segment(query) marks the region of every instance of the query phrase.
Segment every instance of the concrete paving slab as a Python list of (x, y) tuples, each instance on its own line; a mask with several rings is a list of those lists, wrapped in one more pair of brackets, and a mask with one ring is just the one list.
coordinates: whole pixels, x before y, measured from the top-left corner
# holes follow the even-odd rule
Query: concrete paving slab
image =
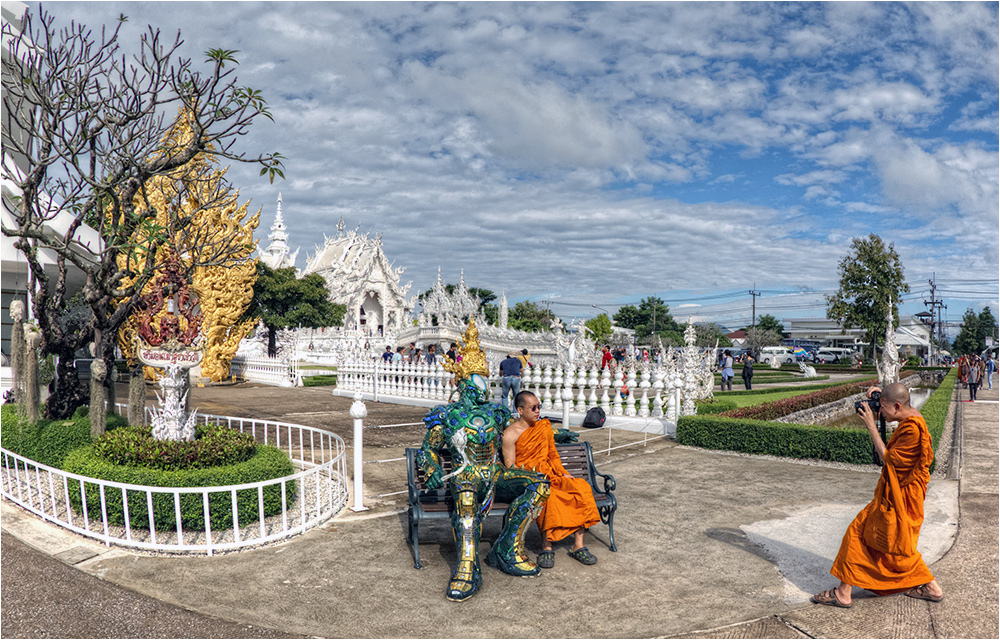
[(75, 565), (95, 557), (99, 554), (96, 551), (80, 545), (76, 545), (66, 550), (53, 555), (53, 557), (69, 565)]
[(776, 638), (785, 639), (809, 637), (777, 616), (770, 616), (761, 619), (744, 623), (670, 637), (687, 638), (711, 638), (732, 639), (755, 638)]

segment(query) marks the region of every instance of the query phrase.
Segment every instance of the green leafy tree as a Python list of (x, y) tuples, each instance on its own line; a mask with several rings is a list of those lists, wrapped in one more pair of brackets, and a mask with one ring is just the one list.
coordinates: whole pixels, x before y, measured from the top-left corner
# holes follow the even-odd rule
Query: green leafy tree
[(539, 307), (536, 302), (524, 301), (518, 303), (510, 311), (508, 317), (508, 326), (511, 328), (524, 331), (535, 332), (549, 330), (552, 322), (556, 316), (550, 310)]
[(993, 345), (997, 344), (998, 332), (998, 324), (997, 320), (993, 315), (989, 307), (985, 307), (978, 316), (979, 328), (977, 335), (982, 346), (980, 352), (986, 348), (985, 340), (988, 336), (993, 338)]
[[(756, 327), (765, 331), (771, 331), (778, 334), (780, 344), (780, 337), (784, 332), (784, 327), (773, 315), (765, 314), (757, 318)], [(749, 331), (753, 326), (744, 327), (744, 331)]]
[(613, 321), (616, 326), (628, 329), (634, 329), (642, 323), (642, 316), (638, 308), (633, 305), (624, 305), (614, 314)]
[(703, 347), (711, 347), (715, 346), (718, 340), (718, 347), (731, 347), (732, 343), (730, 339), (726, 337), (724, 329), (718, 325), (713, 323), (705, 323), (696, 325), (696, 346)]
[(635, 330), (637, 340), (644, 341), (652, 336), (661, 332), (676, 332), (681, 330), (670, 314), (669, 308), (660, 297), (647, 297), (642, 300), (638, 306), (628, 305), (621, 307), (614, 317), (617, 326)]
[(592, 333), (591, 339), (598, 344), (604, 343), (612, 334), (612, 324), (607, 314), (603, 313), (591, 319), (585, 321), (585, 325)]
[(956, 353), (964, 355), (981, 353), (986, 347), (985, 340), (986, 336), (993, 336), (996, 340), (997, 322), (988, 306), (978, 316), (971, 307), (964, 313), (961, 328), (953, 343), (953, 349)]
[(268, 328), (268, 355), (274, 357), (276, 350), (276, 330), (294, 327), (316, 328), (341, 325), (346, 309), (345, 305), (331, 303), (324, 278), (318, 274), (311, 274), (297, 279), (295, 267), (273, 270), (263, 263), (258, 262), (258, 279), (254, 286), (254, 296), (244, 316), (258, 319)]
[(839, 291), (827, 297), (827, 317), (838, 321), (844, 329), (858, 327), (866, 331), (865, 339), (873, 348), (873, 358), (876, 345), (881, 345), (884, 340), (890, 303), (894, 324), (898, 325), (898, 313), (897, 304), (902, 294), (909, 292), (909, 286), (905, 283), (901, 261), (892, 244), (886, 245), (878, 235), (872, 234), (867, 238), (853, 238), (850, 254), (841, 259), (839, 266), (840, 280)]

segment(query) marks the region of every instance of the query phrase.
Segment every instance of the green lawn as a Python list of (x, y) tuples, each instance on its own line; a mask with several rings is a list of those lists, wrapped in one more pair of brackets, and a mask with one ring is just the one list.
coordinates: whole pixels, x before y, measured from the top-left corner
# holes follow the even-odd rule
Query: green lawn
[(764, 393), (757, 395), (729, 395), (717, 393), (716, 398), (735, 402), (738, 408), (779, 400), (816, 391), (813, 388), (805, 387), (801, 390), (783, 391), (772, 393)]

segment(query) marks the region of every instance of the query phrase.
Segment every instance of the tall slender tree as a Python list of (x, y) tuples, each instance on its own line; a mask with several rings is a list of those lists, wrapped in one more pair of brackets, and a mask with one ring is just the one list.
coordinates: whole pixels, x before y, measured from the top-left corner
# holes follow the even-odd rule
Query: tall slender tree
[(840, 260), (839, 267), (840, 278), (839, 291), (827, 297), (827, 317), (839, 321), (845, 333), (847, 328), (858, 327), (865, 330), (865, 341), (872, 345), (874, 358), (876, 346), (884, 342), (888, 314), (891, 308), (894, 324), (898, 325), (898, 303), (902, 294), (910, 291), (904, 280), (902, 263), (892, 244), (887, 245), (878, 235), (872, 234), (867, 238), (853, 238), (850, 253)]

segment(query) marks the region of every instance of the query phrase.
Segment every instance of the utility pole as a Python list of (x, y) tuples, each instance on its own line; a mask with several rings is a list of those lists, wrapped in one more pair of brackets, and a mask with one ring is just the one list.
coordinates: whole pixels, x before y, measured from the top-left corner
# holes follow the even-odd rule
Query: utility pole
[[(942, 326), (940, 319), (940, 315), (941, 309), (944, 305), (942, 301), (936, 298), (936, 272), (932, 274), (932, 278), (928, 280), (931, 290), (930, 301), (924, 300), (924, 305), (930, 307), (930, 314), (931, 322), (929, 348), (928, 357), (929, 355), (929, 363), (933, 365), (938, 364), (933, 357), (935, 337), (935, 324), (940, 329)], [(937, 323), (935, 322), (935, 311), (938, 315)]]
[(755, 308), (756, 302), (756, 298), (762, 294), (756, 290), (756, 285), (754, 282), (753, 288), (748, 292), (752, 297), (752, 328), (755, 328), (756, 324), (756, 315)]

